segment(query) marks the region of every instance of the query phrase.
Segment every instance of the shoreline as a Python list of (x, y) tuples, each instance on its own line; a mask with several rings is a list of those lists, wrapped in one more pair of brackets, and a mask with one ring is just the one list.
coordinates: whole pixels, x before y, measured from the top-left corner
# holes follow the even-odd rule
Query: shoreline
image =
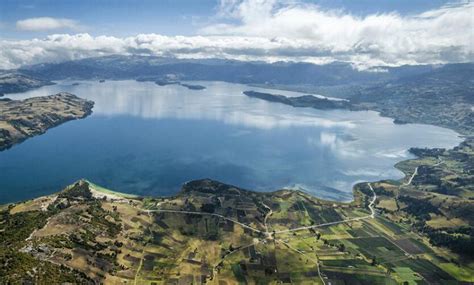
[[(358, 185), (365, 183), (375, 183), (383, 181), (393, 181), (399, 183), (406, 179), (411, 174), (406, 172), (399, 166), (409, 161), (421, 158), (413, 154), (411, 154), (415, 157), (402, 160), (395, 163), (392, 167), (403, 173), (404, 176), (399, 179), (390, 179), (392, 178), (370, 181), (355, 181), (350, 191), (344, 192), (348, 195), (339, 195), (342, 199), (335, 199), (326, 195), (318, 195), (309, 191), (301, 190), (297, 190), (286, 188), (275, 189), (270, 191), (261, 191), (247, 190), (260, 193), (271, 194), (282, 190), (295, 191), (299, 191), (311, 196), (319, 200), (337, 203), (350, 203), (354, 202), (356, 189)], [(449, 148), (444, 148), (448, 151), (451, 150), (472, 138), (472, 136), (454, 128), (433, 124), (417, 122), (403, 122), (400, 124), (415, 124), (435, 126), (453, 131), (457, 137), (461, 139), (459, 143)], [(120, 196), (123, 198), (143, 198), (149, 196), (143, 196), (111, 190), (96, 184), (86, 179), (83, 179), (95, 187), (98, 191)], [(372, 111), (377, 113), (381, 117), (390, 118), (395, 125), (396, 123), (394, 118), (384, 114), (376, 109), (370, 108), (365, 111)], [(300, 91), (295, 91), (284, 89), (280, 89), (273, 87), (267, 89), (289, 91), (305, 94), (307, 94)], [(38, 198), (43, 196), (38, 196), (38, 197), (12, 202), (8, 202), (7, 204), (17, 203)], [(180, 193), (183, 185), (175, 194), (164, 196), (156, 196), (159, 197), (172, 197), (172, 196)], [(86, 117), (90, 114), (85, 114), (82, 118)], [(295, 108), (301, 108), (297, 106), (292, 106)], [(431, 147), (427, 147), (427, 149), (434, 149)], [(259, 88), (263, 88), (265, 87), (257, 86)], [(347, 110), (351, 112), (355, 110)], [(115, 81), (121, 81), (120, 79)], [(350, 197), (350, 199), (345, 199)]]
[(111, 196), (115, 196), (121, 198), (131, 199), (144, 198), (143, 196), (132, 194), (115, 191), (104, 187), (94, 183), (87, 179), (80, 179), (88, 183), (92, 189), (100, 193)]
[[(461, 146), (462, 144), (471, 139), (474, 139), (474, 134), (471, 134), (465, 130), (456, 128), (452, 126), (446, 126), (432, 123), (416, 122), (410, 122), (402, 121), (374, 108), (367, 107), (366, 111), (371, 111), (376, 112), (379, 117), (391, 119), (393, 124), (400, 125), (405, 125), (414, 124), (432, 126), (438, 127), (453, 131), (456, 135), (461, 141), (457, 144), (449, 148), (443, 148), (447, 151), (450, 151), (457, 147)], [(415, 160), (422, 158), (410, 152), (410, 148), (406, 150), (415, 157), (407, 159), (405, 159), (398, 162), (392, 166), (399, 171), (404, 174), (404, 177), (397, 179), (385, 179), (373, 181), (366, 181), (356, 182), (352, 188), (353, 194), (356, 186), (360, 184), (367, 183), (376, 183), (384, 181), (394, 181), (400, 183), (408, 177), (410, 176), (410, 173), (406, 173), (399, 167), (404, 163)], [(263, 84), (248, 84), (249, 87), (253, 87), (273, 90), (278, 91), (286, 91), (312, 95), (314, 94), (328, 98), (334, 98), (342, 100), (348, 100), (344, 98), (332, 96), (330, 97), (325, 95), (317, 94), (313, 92), (304, 92), (300, 90), (295, 90), (291, 88), (278, 88), (278, 86), (269, 86), (267, 87)], [(349, 109), (346, 111), (354, 112), (361, 111), (365, 110), (355, 110)], [(276, 96), (283, 96), (289, 99), (289, 97), (284, 95), (270, 94)], [(308, 193), (316, 198), (320, 199), (320, 198), (308, 192)], [(297, 106), (291, 106), (294, 108), (301, 108), (303, 107)], [(432, 147), (426, 147), (426, 149), (435, 149)], [(340, 202), (339, 200), (334, 202)], [(262, 99), (266, 101), (268, 100)], [(313, 108), (313, 107), (307, 106)]]
[[(0, 111), (4, 112), (0, 122), (0, 152), (5, 151), (31, 138), (44, 134), (49, 130), (71, 121), (83, 119), (91, 115), (94, 107), (94, 102), (77, 96), (67, 92), (59, 92), (59, 93), (43, 96), (39, 96), (22, 99), (14, 99), (0, 101)], [(24, 113), (18, 114), (16, 112), (17, 108)], [(28, 114), (28, 119), (23, 118)]]

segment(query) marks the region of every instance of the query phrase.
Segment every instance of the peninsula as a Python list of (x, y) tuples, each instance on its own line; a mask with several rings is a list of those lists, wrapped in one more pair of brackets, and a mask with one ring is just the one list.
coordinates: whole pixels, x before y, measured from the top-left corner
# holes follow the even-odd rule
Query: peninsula
[(206, 89), (206, 87), (201, 85), (194, 84), (190, 84), (182, 83), (178, 81), (160, 80), (158, 80), (154, 82), (159, 86), (174, 85), (179, 85), (188, 89), (193, 90), (202, 90)]
[(91, 114), (94, 103), (88, 100), (82, 99), (70, 93), (58, 93), (58, 94), (42, 97), (35, 97), (22, 100), (0, 99), (0, 151), (7, 149), (18, 143), (23, 141), (30, 137), (45, 133), (47, 129), (54, 127), (71, 120), (83, 118)]
[(253, 98), (257, 98), (271, 102), (275, 102), (284, 104), (289, 105), (295, 107), (309, 107), (317, 109), (353, 109), (353, 105), (349, 101), (345, 100), (332, 100), (325, 98), (321, 98), (311, 95), (306, 95), (295, 97), (289, 97), (281, 95), (260, 92), (252, 91), (244, 91), (243, 94)]

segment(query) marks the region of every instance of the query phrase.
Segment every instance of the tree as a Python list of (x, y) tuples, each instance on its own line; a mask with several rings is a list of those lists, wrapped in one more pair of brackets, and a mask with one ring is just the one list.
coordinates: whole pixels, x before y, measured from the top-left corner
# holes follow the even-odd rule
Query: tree
[(376, 266), (377, 265), (377, 261), (375, 256), (373, 256), (372, 259), (371, 264), (372, 266)]
[(345, 250), (345, 245), (341, 243), (340, 245), (339, 243), (338, 249), (339, 247), (339, 251), (344, 252)]

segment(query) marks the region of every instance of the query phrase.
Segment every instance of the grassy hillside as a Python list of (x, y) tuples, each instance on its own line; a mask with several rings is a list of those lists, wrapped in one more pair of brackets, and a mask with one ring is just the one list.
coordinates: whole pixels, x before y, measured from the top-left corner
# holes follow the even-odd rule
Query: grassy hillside
[[(243, 282), (253, 284), (303, 283), (322, 284), (365, 284), (432, 283), (455, 284), (459, 281), (474, 281), (474, 263), (441, 248), (433, 247), (424, 236), (411, 230), (410, 222), (392, 222), (389, 215), (382, 213), (371, 219), (369, 206), (373, 196), (368, 183), (356, 186), (354, 203), (337, 203), (317, 199), (300, 191), (279, 191), (271, 193), (253, 192), (209, 180), (200, 180), (187, 183), (176, 197), (160, 198), (127, 197), (115, 192), (105, 191), (83, 180), (56, 194), (9, 206), (1, 212), (0, 236), (3, 246), (0, 253), (5, 256), (1, 269), (0, 282), (22, 283), (31, 280), (48, 280), (52, 278), (79, 283), (91, 282), (113, 284), (126, 282), (136, 284), (159, 284), (180, 283), (235, 284)], [(391, 195), (380, 190), (384, 185), (376, 184), (375, 190), (381, 197), (376, 199), (379, 209)], [(44, 271), (31, 270), (41, 264)]]

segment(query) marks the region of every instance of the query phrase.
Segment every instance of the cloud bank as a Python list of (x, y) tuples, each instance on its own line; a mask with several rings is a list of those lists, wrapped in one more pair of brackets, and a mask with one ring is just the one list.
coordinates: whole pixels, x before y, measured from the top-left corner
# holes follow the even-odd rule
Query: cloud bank
[[(382, 65), (394, 66), (406, 64), (433, 64), (474, 61), (474, 3), (470, 2), (449, 5), (415, 15), (400, 15), (396, 13), (374, 14), (361, 17), (337, 10), (325, 10), (316, 5), (304, 4), (293, 1), (283, 3), (272, 0), (223, 0), (215, 21), (200, 29), (197, 36), (165, 36), (157, 34), (142, 34), (132, 37), (92, 36), (88, 34), (55, 34), (42, 39), (16, 41), (0, 40), (0, 68), (14, 68), (27, 64), (75, 59), (113, 54), (134, 54), (164, 56), (183, 58), (220, 58), (244, 60), (261, 60), (269, 62), (282, 61), (302, 61), (320, 64), (336, 61), (347, 61), (362, 69)], [(20, 25), (23, 29), (46, 28), (55, 28), (56, 23), (35, 19), (36, 23), (27, 22)], [(66, 21), (63, 25), (75, 25)]]
[(78, 29), (79, 25), (76, 21), (69, 19), (60, 18), (42, 17), (32, 18), (16, 21), (16, 27), (18, 30), (29, 31), (45, 31), (63, 29), (74, 29), (72, 30)]

